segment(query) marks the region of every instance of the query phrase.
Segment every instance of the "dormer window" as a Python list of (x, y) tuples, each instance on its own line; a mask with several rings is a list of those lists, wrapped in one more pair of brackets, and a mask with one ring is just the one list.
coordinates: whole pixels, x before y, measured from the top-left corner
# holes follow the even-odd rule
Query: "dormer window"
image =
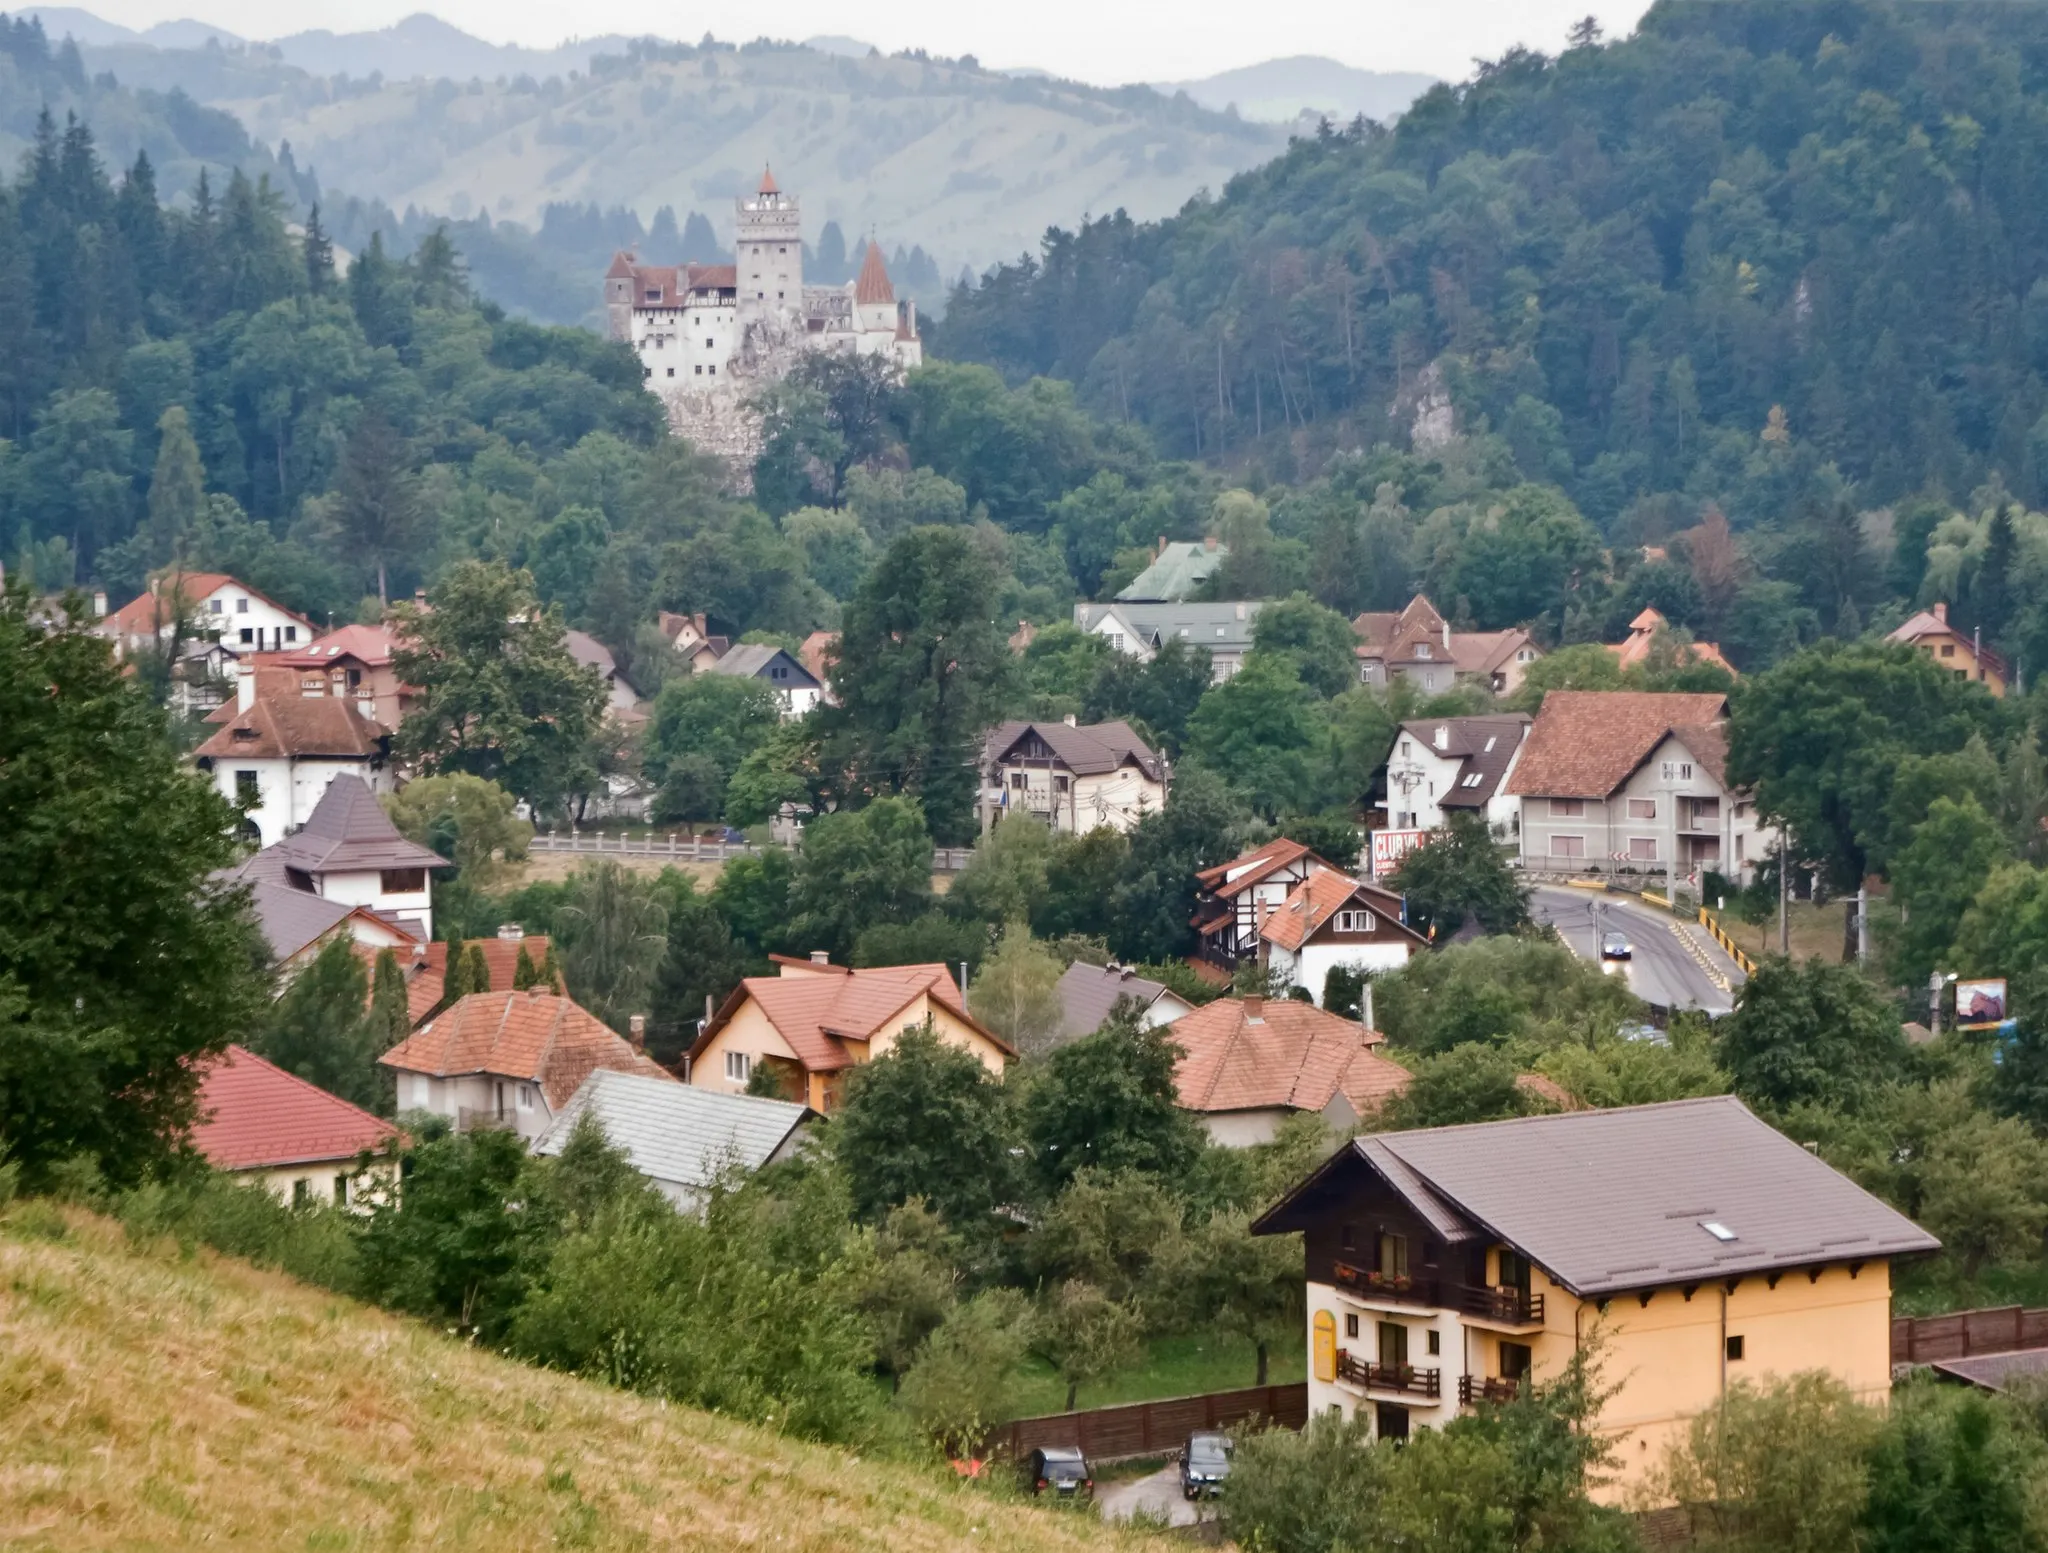
[(1416, 643), (1414, 653), (1416, 659), (1425, 661), (1430, 660), (1432, 656), (1431, 646), (1427, 643)]
[(645, 300), (651, 304), (659, 303), (661, 299), (661, 291), (657, 288), (648, 288), (645, 293)]

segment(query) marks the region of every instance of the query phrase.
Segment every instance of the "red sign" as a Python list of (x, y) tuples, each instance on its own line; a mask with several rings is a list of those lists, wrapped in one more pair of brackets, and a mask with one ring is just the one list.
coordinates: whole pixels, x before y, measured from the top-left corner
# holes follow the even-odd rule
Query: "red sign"
[(1372, 878), (1384, 879), (1397, 870), (1405, 857), (1426, 843), (1431, 833), (1427, 830), (1412, 829), (1408, 830), (1381, 830), (1370, 833)]

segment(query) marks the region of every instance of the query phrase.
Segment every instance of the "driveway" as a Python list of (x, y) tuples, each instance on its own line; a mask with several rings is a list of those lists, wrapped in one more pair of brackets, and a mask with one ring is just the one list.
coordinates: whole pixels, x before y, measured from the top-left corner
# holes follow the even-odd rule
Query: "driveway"
[(1581, 958), (1599, 964), (1598, 943), (1603, 931), (1625, 932), (1633, 949), (1633, 958), (1614, 967), (1641, 1000), (1673, 1009), (1696, 1008), (1715, 1016), (1729, 1012), (1744, 975), (1703, 929), (1612, 893), (1547, 886), (1532, 891), (1531, 914), (1555, 927), (1562, 938)]
[(1213, 1515), (1213, 1506), (1200, 1506), (1185, 1499), (1181, 1491), (1178, 1466), (1172, 1463), (1144, 1477), (1098, 1487), (1097, 1502), (1100, 1515), (1105, 1521), (1126, 1520), (1140, 1512), (1163, 1517), (1170, 1526), (1194, 1525), (1205, 1507)]

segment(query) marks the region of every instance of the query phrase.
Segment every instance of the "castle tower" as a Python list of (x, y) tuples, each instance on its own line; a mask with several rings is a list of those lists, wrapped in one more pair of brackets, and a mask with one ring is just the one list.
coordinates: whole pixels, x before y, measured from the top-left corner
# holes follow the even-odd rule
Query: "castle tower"
[(871, 238), (855, 286), (856, 328), (862, 332), (886, 333), (893, 338), (898, 326), (898, 311), (894, 292), (878, 243)]
[(631, 253), (619, 250), (606, 274), (604, 282), (604, 296), (609, 337), (616, 341), (631, 342), (635, 276)]
[(801, 326), (803, 299), (800, 216), (796, 197), (780, 192), (770, 172), (766, 168), (755, 196), (738, 199), (735, 247), (738, 321), (743, 333), (752, 323), (772, 321), (790, 328)]

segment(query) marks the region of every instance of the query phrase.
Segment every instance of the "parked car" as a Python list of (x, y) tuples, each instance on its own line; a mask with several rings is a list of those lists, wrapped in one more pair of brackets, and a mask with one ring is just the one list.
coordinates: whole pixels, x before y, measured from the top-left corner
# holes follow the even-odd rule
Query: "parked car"
[(1608, 930), (1601, 936), (1600, 955), (1603, 960), (1632, 960), (1632, 945), (1624, 933), (1614, 930)]
[(1092, 1473), (1081, 1450), (1073, 1446), (1048, 1446), (1035, 1449), (1025, 1460), (1023, 1476), (1031, 1492), (1040, 1495), (1050, 1492), (1061, 1499), (1093, 1498)]
[(1228, 1435), (1218, 1432), (1195, 1432), (1188, 1437), (1180, 1453), (1180, 1474), (1183, 1496), (1189, 1500), (1218, 1496), (1230, 1472), (1234, 1444)]

